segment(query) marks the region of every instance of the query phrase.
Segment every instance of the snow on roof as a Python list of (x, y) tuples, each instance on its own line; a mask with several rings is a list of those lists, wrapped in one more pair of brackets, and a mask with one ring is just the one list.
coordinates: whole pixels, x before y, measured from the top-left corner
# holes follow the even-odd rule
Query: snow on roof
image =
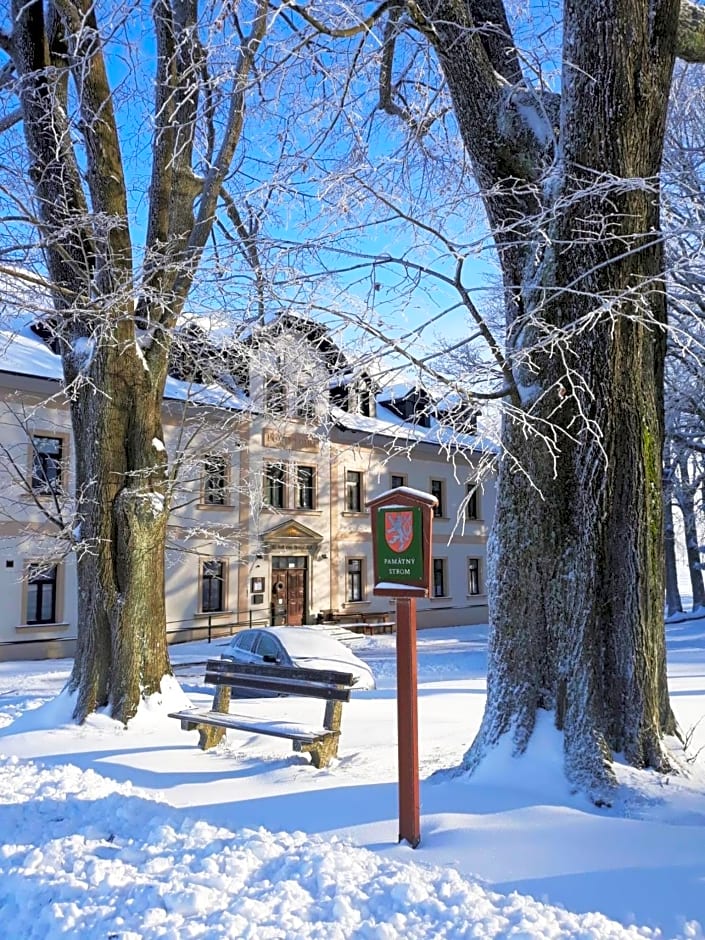
[(0, 322), (0, 371), (21, 375), (34, 376), (55, 381), (63, 380), (63, 372), (60, 358), (31, 329), (31, 319), (29, 315), (9, 317), (5, 314)]
[(442, 426), (434, 422), (431, 427), (424, 427), (402, 419), (378, 405), (378, 417), (373, 418), (347, 412), (337, 407), (332, 407), (331, 412), (336, 424), (343, 429), (362, 433), (370, 437), (380, 436), (410, 443), (427, 443), (437, 447), (470, 449), (481, 453), (497, 451), (497, 445), (482, 436), (464, 434), (451, 427)]
[[(57, 381), (64, 380), (61, 359), (31, 328), (33, 320), (29, 313), (10, 315), (6, 313), (0, 318), (0, 372)], [(233, 393), (218, 385), (204, 385), (184, 381), (168, 376), (163, 398), (229, 409), (242, 410), (248, 407), (248, 402), (243, 394)]]

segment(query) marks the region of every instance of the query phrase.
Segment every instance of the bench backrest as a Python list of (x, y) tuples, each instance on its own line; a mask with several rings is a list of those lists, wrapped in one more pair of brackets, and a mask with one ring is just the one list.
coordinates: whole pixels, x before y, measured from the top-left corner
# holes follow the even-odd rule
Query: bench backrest
[(345, 702), (349, 701), (351, 688), (354, 684), (353, 674), (327, 670), (298, 668), (275, 665), (259, 665), (242, 664), (226, 659), (214, 659), (207, 662), (205, 678), (206, 684), (225, 686), (254, 693), (259, 691), (281, 695), (293, 695)]

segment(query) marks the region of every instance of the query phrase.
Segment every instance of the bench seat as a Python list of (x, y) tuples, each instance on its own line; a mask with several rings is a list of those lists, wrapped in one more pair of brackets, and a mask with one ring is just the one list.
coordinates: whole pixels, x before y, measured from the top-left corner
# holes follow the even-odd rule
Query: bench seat
[(245, 731), (258, 734), (281, 737), (304, 742), (312, 743), (331, 733), (324, 728), (313, 729), (290, 723), (259, 718), (255, 719), (230, 713), (226, 714), (211, 710), (206, 711), (195, 708), (170, 713), (169, 717), (181, 719), (181, 726), (183, 730), (196, 730), (199, 724), (208, 724), (213, 726)]

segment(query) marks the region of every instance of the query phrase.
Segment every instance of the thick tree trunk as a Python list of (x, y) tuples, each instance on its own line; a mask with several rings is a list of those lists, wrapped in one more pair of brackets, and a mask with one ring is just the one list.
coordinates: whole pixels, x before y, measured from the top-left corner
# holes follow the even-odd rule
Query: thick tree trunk
[(677, 567), (675, 545), (675, 536), (673, 514), (672, 495), (669, 488), (665, 494), (664, 499), (665, 566), (666, 578), (666, 610), (668, 618), (683, 611), (677, 576)]
[[(427, 34), (433, 38), (453, 95), (461, 131), (480, 182), (493, 184), (485, 199), (500, 254), (507, 296), (507, 349), (517, 386), (503, 426), (503, 447), (510, 459), (501, 460), (496, 517), (490, 546), (491, 631), (487, 705), (482, 727), (463, 764), (470, 769), (507, 733), (517, 753), (527, 748), (539, 709), (551, 710), (563, 734), (567, 778), (598, 800), (607, 799), (614, 780), (610, 758), (618, 751), (634, 766), (668, 767), (661, 736), (676, 731), (667, 694), (663, 613), (664, 572), (661, 479), (665, 313), (657, 183), (676, 38), (679, 0), (602, 0), (564, 3), (564, 56), (558, 153), (541, 182), (541, 148), (526, 130), (524, 143), (517, 150), (517, 103), (531, 101), (519, 88), (510, 95), (492, 76), (499, 70), (489, 44), (479, 51), (471, 17), (480, 4), (457, 5), (440, 0), (422, 0)], [(499, 24), (495, 1), (481, 8)]]
[(166, 453), (164, 449), (161, 416), (162, 375), (149, 370), (134, 341), (119, 342), (106, 336), (91, 365), (91, 382), (82, 384), (72, 404), (72, 421), (76, 452), (76, 486), (81, 498), (81, 540), (84, 547), (78, 558), (79, 615), (77, 652), (69, 687), (78, 692), (75, 718), (82, 720), (97, 707), (108, 706), (113, 717), (126, 723), (135, 713), (142, 696), (158, 692), (163, 676), (171, 673), (166, 641), (164, 571), (167, 507), (165, 497)]

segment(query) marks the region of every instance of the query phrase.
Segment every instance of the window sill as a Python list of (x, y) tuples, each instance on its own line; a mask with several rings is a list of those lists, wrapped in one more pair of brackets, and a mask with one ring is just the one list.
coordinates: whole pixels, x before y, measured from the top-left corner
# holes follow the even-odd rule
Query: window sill
[(59, 630), (67, 630), (71, 628), (71, 624), (64, 622), (53, 622), (49, 623), (23, 624), (17, 625), (15, 629), (19, 631), (33, 631), (37, 630), (50, 629), (54, 631)]
[(480, 600), (484, 603), (488, 602), (487, 601), (487, 595), (483, 593), (477, 594), (466, 594), (466, 600)]
[(231, 617), (235, 614), (233, 610), (220, 610), (218, 611), (209, 611), (207, 612), (199, 611), (193, 614), (193, 619), (206, 619), (210, 617), (222, 617), (227, 616)]
[(210, 510), (218, 512), (229, 511), (233, 511), (236, 507), (232, 504), (217, 504), (200, 502), (196, 504), (196, 508), (200, 510)]
[(451, 599), (452, 595), (443, 594), (445, 595), (435, 595), (428, 597), (429, 601), (446, 601)]
[(357, 511), (353, 510), (343, 510), (341, 515), (345, 517), (360, 517), (369, 518), (369, 512), (361, 510)]

